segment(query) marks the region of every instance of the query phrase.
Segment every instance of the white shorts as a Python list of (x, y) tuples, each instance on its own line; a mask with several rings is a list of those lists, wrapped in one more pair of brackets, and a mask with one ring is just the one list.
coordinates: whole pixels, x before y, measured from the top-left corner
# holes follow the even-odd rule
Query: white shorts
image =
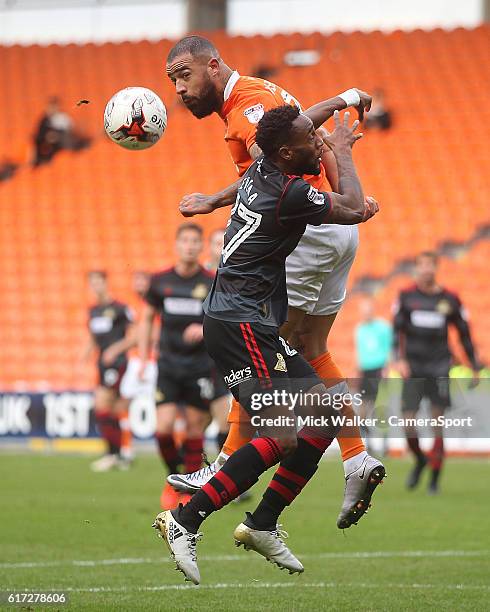
[(145, 369), (144, 377), (141, 381), (139, 374), (141, 366), (141, 360), (137, 357), (130, 357), (126, 371), (121, 381), (120, 390), (121, 397), (128, 399), (133, 399), (139, 396), (143, 396), (149, 393), (152, 397), (156, 386), (157, 372), (157, 365), (153, 362), (147, 362)]
[(289, 256), (286, 261), (286, 273), (288, 297), (288, 304), (305, 312), (310, 315), (326, 315), (333, 314), (339, 311), (346, 297), (346, 288), (348, 275), (355, 257), (359, 241), (357, 225), (330, 225), (308, 226), (296, 248)]

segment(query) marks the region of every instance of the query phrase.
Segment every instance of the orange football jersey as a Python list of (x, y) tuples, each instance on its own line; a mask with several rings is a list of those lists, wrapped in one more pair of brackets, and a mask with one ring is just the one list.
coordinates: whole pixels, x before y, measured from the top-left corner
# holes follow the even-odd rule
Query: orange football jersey
[[(244, 174), (253, 161), (249, 153), (250, 147), (254, 144), (257, 124), (265, 112), (273, 108), (287, 104), (295, 105), (301, 108), (300, 103), (291, 95), (280, 87), (268, 81), (256, 77), (241, 76), (235, 71), (231, 76), (225, 89), (221, 116), (226, 125), (225, 138), (239, 176)], [(316, 176), (305, 175), (304, 177), (311, 185), (320, 190), (326, 191), (330, 190), (323, 165), (319, 165), (321, 169), (320, 175)]]

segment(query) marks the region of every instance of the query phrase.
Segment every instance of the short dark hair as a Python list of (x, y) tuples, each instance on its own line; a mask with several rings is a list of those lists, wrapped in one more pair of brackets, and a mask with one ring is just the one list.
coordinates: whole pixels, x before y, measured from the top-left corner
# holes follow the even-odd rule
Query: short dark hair
[(420, 259), (424, 258), (428, 258), (432, 259), (434, 264), (438, 264), (439, 258), (438, 254), (434, 251), (431, 251), (427, 250), (429, 251), (424, 251), (418, 254), (415, 259), (415, 262), (418, 263)]
[(89, 278), (93, 276), (98, 276), (106, 280), (108, 275), (106, 271), (104, 270), (92, 270), (87, 273), (88, 278)]
[(181, 224), (177, 229), (176, 236), (177, 239), (181, 234), (182, 232), (190, 230), (190, 231), (194, 231), (199, 234), (200, 238), (202, 238), (203, 234), (203, 230), (201, 226), (195, 223), (189, 222)]
[(177, 57), (183, 54), (189, 54), (194, 57), (196, 57), (207, 53), (219, 58), (220, 56), (218, 51), (211, 41), (203, 37), (195, 35), (191, 35), (183, 38), (174, 45), (169, 52), (167, 58), (167, 63), (172, 62)]
[(269, 156), (277, 153), (281, 146), (288, 142), (294, 120), (299, 116), (299, 109), (295, 106), (285, 105), (277, 107), (265, 112), (258, 124), (256, 135), (256, 143), (261, 149), (265, 155)]

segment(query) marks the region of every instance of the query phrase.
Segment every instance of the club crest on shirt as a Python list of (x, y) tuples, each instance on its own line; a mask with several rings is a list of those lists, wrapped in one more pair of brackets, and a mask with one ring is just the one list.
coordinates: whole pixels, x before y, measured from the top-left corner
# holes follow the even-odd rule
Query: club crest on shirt
[(308, 200), (309, 200), (315, 204), (319, 205), (323, 205), (325, 201), (324, 195), (320, 193), (316, 188), (312, 187), (310, 187), (310, 188), (307, 195)]
[(195, 286), (191, 294), (193, 298), (202, 299), (204, 299), (207, 295), (209, 291), (208, 287), (203, 283), (200, 283)]
[(264, 110), (264, 106), (260, 103), (245, 109), (243, 114), (252, 125), (258, 123), (263, 116), (265, 111)]
[(282, 354), (280, 353), (276, 353), (277, 358), (278, 360), (274, 368), (274, 370), (283, 372), (287, 372), (287, 369), (285, 360)]
[(446, 315), (450, 313), (452, 309), (450, 303), (446, 300), (440, 300), (437, 305), (436, 308), (439, 313)]
[(112, 319), (114, 319), (116, 315), (114, 308), (106, 308), (103, 312), (103, 316)]

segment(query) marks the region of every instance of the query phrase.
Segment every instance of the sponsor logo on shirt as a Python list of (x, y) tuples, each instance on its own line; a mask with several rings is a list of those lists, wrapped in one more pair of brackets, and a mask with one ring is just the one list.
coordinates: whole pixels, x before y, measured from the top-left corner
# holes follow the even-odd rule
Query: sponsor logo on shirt
[(252, 370), (250, 366), (246, 367), (236, 371), (232, 369), (228, 375), (223, 378), (225, 382), (229, 388), (233, 387), (252, 378)]
[(309, 200), (315, 204), (319, 205), (323, 205), (325, 201), (324, 195), (320, 193), (319, 193), (317, 189), (313, 187), (310, 187), (310, 188), (307, 195), (308, 200)]
[(446, 316), (440, 312), (419, 310), (416, 310), (411, 312), (410, 316), (412, 325), (416, 327), (432, 329), (436, 329), (444, 327), (446, 320)]
[(260, 103), (245, 109), (243, 114), (252, 125), (258, 123), (263, 116), (265, 111), (264, 110), (264, 106)]
[(202, 303), (201, 299), (191, 298), (167, 297), (164, 301), (164, 312), (169, 314), (195, 316), (199, 316), (203, 313), (202, 307)]
[(89, 324), (91, 332), (95, 334), (102, 334), (107, 333), (111, 331), (113, 327), (113, 319), (109, 317), (105, 316), (98, 316), (91, 319)]

